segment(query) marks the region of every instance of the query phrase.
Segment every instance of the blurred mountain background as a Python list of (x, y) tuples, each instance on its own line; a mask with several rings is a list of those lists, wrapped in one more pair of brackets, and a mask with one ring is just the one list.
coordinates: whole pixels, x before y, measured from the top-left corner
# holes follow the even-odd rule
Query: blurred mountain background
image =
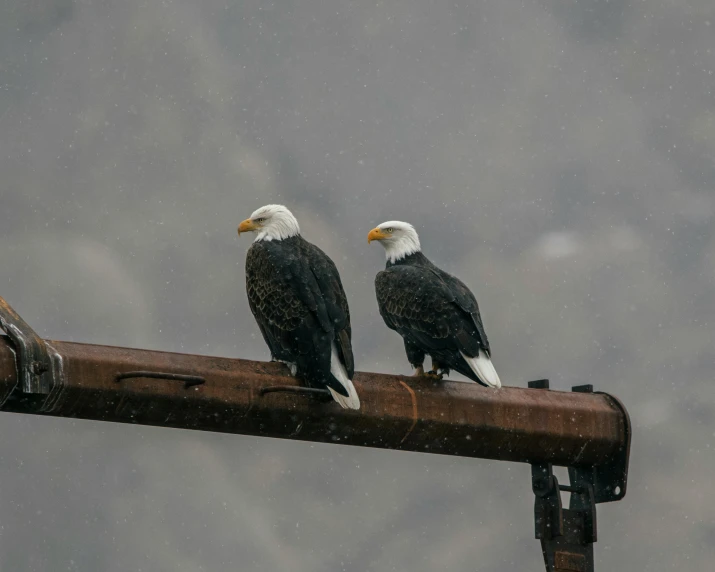
[[(623, 502), (599, 506), (597, 570), (711, 571), (715, 552), (715, 392), (712, 378), (715, 365), (715, 6), (711, 0), (475, 2), (304, 0), (267, 1), (5, 0), (0, 4), (0, 293), (45, 338), (257, 359), (269, 357), (245, 298), (243, 264), (250, 237), (237, 237), (236, 225), (260, 205), (281, 201), (296, 213), (305, 237), (319, 245), (337, 262), (351, 303), (356, 359), (359, 370), (410, 373), (400, 337), (383, 326), (373, 295), (373, 276), (385, 263), (381, 247), (365, 243), (368, 230), (384, 220), (401, 219), (416, 224), (427, 256), (471, 285), (480, 302), (497, 369), (508, 386), (547, 376), (558, 390), (586, 382), (620, 397), (631, 411), (634, 433), (629, 491)], [(544, 568), (533, 528), (529, 467), (522, 465), (161, 429), (1, 414), (0, 424), (0, 569), (38, 571), (321, 571), (408, 570), (538, 571)]]

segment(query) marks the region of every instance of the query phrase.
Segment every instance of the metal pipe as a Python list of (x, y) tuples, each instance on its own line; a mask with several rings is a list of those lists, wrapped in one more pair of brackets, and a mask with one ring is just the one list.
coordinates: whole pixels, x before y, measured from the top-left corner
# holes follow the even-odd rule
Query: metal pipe
[[(360, 411), (344, 410), (334, 403), (325, 403), (296, 394), (282, 392), (261, 394), (265, 387), (298, 385), (281, 364), (54, 341), (47, 341), (61, 358), (61, 375), (49, 395), (25, 394), (16, 389), (1, 407), (6, 411), (221, 432), (534, 463), (548, 462), (564, 466), (589, 466), (610, 463), (626, 445), (629, 426), (625, 412), (607, 395), (506, 387), (498, 391), (467, 383), (444, 382), (372, 373), (356, 373), (354, 382), (362, 403)], [(16, 386), (17, 376), (15, 357), (9, 338), (0, 335), (0, 395)], [(177, 380), (176, 375), (205, 379), (205, 383), (194, 385), (172, 382), (160, 373)], [(116, 381), (126, 372), (152, 372), (157, 375)]]

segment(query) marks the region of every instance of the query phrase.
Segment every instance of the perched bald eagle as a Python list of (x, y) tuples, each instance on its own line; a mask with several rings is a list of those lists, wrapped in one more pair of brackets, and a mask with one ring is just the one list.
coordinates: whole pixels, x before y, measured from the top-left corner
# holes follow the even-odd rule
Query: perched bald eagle
[(360, 401), (351, 380), (354, 370), (349, 309), (339, 274), (332, 260), (319, 248), (302, 238), (297, 220), (287, 208), (281, 205), (267, 205), (258, 209), (238, 226), (238, 232), (256, 232), (256, 238), (246, 255), (246, 289), (250, 307), (273, 358), (288, 365), (292, 374), (310, 387), (328, 389), (335, 400), (344, 408), (360, 409)]
[[(368, 243), (376, 239), (385, 247), (387, 260), (386, 269), (378, 273), (375, 280), (376, 294), (380, 313), (388, 327), (398, 332), (403, 338), (407, 356), (417, 375), (440, 377), (453, 369), (474, 381), (489, 387), (501, 387), (500, 379), (490, 359), (491, 352), (475, 297), (463, 282), (434, 265), (422, 252), (418, 235), (412, 225), (398, 221), (388, 221), (371, 230), (368, 235)], [(432, 371), (425, 375), (423, 365), (425, 353), (432, 357)]]

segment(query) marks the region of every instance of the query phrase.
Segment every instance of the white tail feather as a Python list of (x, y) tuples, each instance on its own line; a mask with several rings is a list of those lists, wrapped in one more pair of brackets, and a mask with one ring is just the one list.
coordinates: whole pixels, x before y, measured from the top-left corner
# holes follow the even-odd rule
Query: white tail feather
[(501, 387), (501, 381), (490, 359), (482, 349), (480, 349), (477, 357), (468, 357), (462, 352), (460, 352), (470, 368), (484, 384), (490, 387), (499, 388)]
[(352, 382), (349, 378), (346, 369), (340, 361), (335, 343), (333, 341), (331, 351), (331, 372), (336, 379), (345, 387), (349, 395), (346, 397), (338, 393), (331, 388), (328, 388), (336, 402), (346, 409), (360, 409), (360, 401), (354, 386)]

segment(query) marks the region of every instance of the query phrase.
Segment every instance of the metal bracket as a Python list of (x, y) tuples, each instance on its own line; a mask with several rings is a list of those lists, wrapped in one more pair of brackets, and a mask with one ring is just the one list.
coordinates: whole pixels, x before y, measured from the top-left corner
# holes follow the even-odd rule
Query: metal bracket
[(328, 389), (316, 388), (300, 386), (266, 386), (260, 388), (259, 395), (262, 397), (270, 393), (290, 393), (321, 401), (332, 401), (332, 397)]
[(0, 296), (0, 326), (7, 334), (13, 343), (16, 353), (18, 382), (23, 392), (33, 394), (48, 394), (52, 391), (54, 377), (52, 360), (46, 344), (36, 333), (14, 310), (4, 299)]
[(621, 500), (626, 494), (631, 435), (631, 424), (629, 414), (619, 399), (605, 392), (594, 392), (591, 384), (571, 387), (573, 392), (588, 393), (595, 393), (605, 395), (623, 414), (625, 421), (625, 429), (626, 435), (625, 444), (616, 457), (606, 464), (594, 466), (569, 468), (569, 473), (572, 484), (576, 478), (580, 481), (589, 482), (593, 487), (596, 503), (612, 502)]
[(115, 382), (120, 382), (126, 379), (140, 378), (157, 379), (162, 379), (180, 381), (184, 381), (184, 389), (188, 389), (195, 386), (205, 384), (206, 379), (201, 376), (159, 372), (145, 371), (141, 371), (134, 371), (118, 373), (115, 378)]
[[(629, 415), (619, 400), (608, 394), (604, 394), (624, 413), (626, 437), (624, 447), (614, 459), (605, 465), (568, 467), (570, 485), (559, 485), (551, 463), (532, 463), (532, 489), (535, 495), (534, 513), (536, 538), (541, 540), (542, 552), (547, 572), (594, 572), (593, 545), (597, 540), (596, 503), (617, 501), (625, 497), (630, 448), (631, 428)], [(529, 388), (549, 390), (549, 380), (538, 380), (528, 384)], [(571, 497), (568, 510), (563, 508), (560, 491), (571, 492)], [(593, 385), (573, 386), (573, 392), (593, 393)]]

